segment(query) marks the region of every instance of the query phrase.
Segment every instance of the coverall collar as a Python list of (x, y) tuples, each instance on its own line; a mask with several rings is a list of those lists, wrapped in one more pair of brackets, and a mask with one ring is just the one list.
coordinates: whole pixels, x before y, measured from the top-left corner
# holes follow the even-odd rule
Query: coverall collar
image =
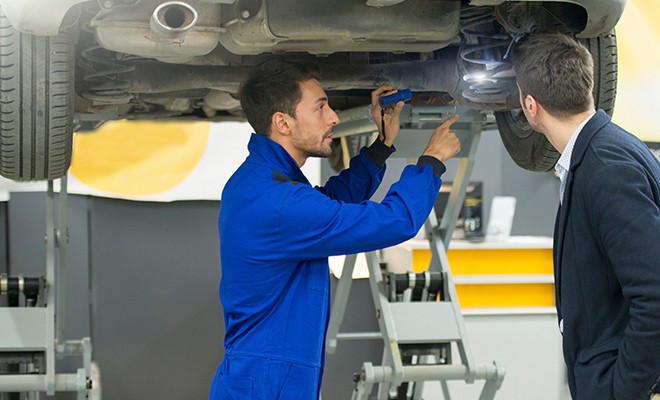
[(308, 180), (303, 173), (297, 163), (285, 149), (278, 143), (263, 135), (253, 133), (248, 144), (248, 149), (250, 154), (249, 159), (252, 161), (268, 165), (288, 178), (294, 181), (310, 185)]

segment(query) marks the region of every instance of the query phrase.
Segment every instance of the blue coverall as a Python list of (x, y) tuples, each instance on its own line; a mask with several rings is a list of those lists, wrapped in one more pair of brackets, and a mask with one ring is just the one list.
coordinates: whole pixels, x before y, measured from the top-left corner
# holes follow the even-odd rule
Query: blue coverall
[(378, 140), (351, 160), (349, 169), (330, 179), (324, 187), (312, 187), (292, 157), (279, 144), (264, 136), (253, 134), (248, 145), (249, 156), (229, 180), (223, 192), (219, 220), (220, 248), (222, 272), (220, 297), (224, 312), (225, 332), (225, 357), (218, 369), (211, 386), (210, 399), (266, 400), (285, 399), (318, 399), (324, 364), (324, 344), (330, 309), (330, 298), (328, 256), (370, 251), (394, 245), (413, 237), (421, 227), (433, 206), (441, 183), (440, 176), (445, 170), (444, 164), (432, 157), (421, 157), (417, 165), (408, 165), (381, 203), (368, 201), (381, 182), (385, 169), (385, 161), (394, 150)]

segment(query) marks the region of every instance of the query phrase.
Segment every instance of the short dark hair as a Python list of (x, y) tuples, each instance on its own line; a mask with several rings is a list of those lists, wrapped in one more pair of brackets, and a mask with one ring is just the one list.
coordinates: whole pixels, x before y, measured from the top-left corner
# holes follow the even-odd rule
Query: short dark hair
[(314, 63), (298, 60), (288, 60), (273, 58), (260, 63), (253, 68), (246, 79), (242, 84), (240, 90), (240, 103), (246, 118), (256, 133), (270, 137), (271, 118), (275, 112), (282, 112), (295, 117), (295, 110), (302, 97), (300, 83), (312, 79), (321, 80), (318, 66)]
[(594, 106), (593, 96), (594, 78), (594, 63), (589, 51), (582, 45), (572, 38), (563, 34), (554, 34), (540, 33), (531, 35), (521, 40), (512, 50), (511, 58), (516, 75), (516, 79), (523, 96), (531, 95), (552, 115), (558, 118), (565, 118), (588, 110)]

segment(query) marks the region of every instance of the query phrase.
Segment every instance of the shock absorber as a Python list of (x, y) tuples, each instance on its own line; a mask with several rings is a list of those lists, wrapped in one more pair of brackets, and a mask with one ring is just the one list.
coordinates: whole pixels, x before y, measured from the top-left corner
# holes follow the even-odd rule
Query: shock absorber
[(461, 45), (459, 54), (463, 72), (463, 78), (470, 86), (462, 92), (463, 97), (471, 101), (481, 103), (504, 103), (509, 96), (508, 83), (501, 73), (512, 69), (511, 64), (503, 60), (502, 56), (511, 41), (509, 34), (496, 33), (494, 25), (495, 17), (492, 7), (468, 7), (461, 10)]

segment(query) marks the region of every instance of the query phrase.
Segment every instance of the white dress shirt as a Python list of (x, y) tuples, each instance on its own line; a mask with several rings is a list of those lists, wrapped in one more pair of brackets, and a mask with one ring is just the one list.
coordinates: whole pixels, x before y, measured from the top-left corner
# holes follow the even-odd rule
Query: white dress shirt
[(559, 159), (555, 166), (555, 169), (559, 176), (560, 180), (560, 203), (563, 204), (563, 197), (565, 189), (567, 175), (570, 168), (571, 158), (574, 146), (579, 134), (583, 128), (593, 116), (596, 112), (593, 112), (579, 125), (573, 133)]

